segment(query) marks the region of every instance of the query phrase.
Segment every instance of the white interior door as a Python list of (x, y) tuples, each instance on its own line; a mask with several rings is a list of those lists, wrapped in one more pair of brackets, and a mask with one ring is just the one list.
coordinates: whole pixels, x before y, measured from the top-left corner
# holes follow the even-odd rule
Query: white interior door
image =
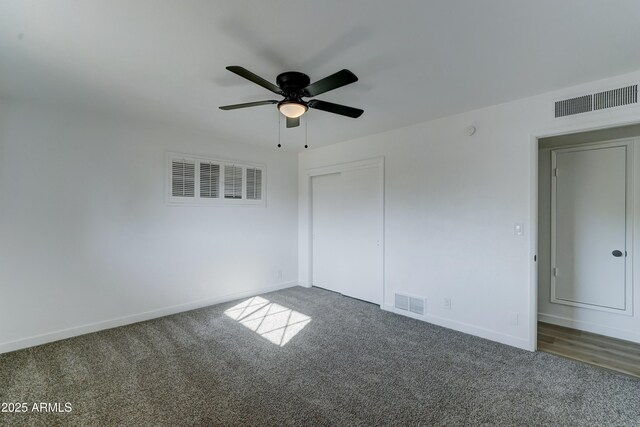
[(337, 292), (343, 293), (341, 277), (343, 263), (338, 249), (342, 246), (341, 212), (342, 197), (340, 185), (341, 181), (339, 173), (315, 176), (311, 178), (312, 190), (312, 251), (313, 257), (312, 261), (313, 285)]
[(554, 150), (554, 211), (552, 215), (552, 232), (555, 241), (554, 248), (555, 269), (552, 273), (552, 302), (602, 310), (626, 310), (627, 196), (627, 145), (617, 146), (597, 146)]
[(343, 237), (341, 253), (344, 264), (342, 272), (344, 284), (342, 293), (349, 296), (378, 304), (382, 303), (382, 249), (381, 245), (382, 235), (382, 193), (380, 188), (379, 169), (374, 167), (341, 173), (343, 194), (342, 209), (342, 221)]
[(383, 224), (381, 166), (376, 166), (343, 171), (337, 174), (314, 176), (312, 182), (312, 284), (353, 297), (378, 304), (382, 303), (383, 279), (382, 226)]

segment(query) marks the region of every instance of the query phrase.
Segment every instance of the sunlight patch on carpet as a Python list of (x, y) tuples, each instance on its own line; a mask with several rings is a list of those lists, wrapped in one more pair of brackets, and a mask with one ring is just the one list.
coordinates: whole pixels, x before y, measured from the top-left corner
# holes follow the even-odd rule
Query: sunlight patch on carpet
[(275, 344), (283, 347), (311, 321), (310, 317), (298, 312), (260, 297), (253, 297), (225, 311), (226, 315)]

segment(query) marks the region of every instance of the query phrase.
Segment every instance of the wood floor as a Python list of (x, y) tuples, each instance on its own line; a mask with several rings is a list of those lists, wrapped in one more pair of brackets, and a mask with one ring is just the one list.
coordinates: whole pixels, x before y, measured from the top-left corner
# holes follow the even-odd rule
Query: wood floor
[(569, 358), (634, 376), (640, 377), (640, 344), (630, 342), (559, 326), (546, 323), (538, 322), (538, 350)]

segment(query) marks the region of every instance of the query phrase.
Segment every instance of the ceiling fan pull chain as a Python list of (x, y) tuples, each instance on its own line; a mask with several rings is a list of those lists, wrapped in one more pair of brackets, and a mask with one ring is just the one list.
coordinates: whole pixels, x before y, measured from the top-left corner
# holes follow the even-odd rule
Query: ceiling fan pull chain
[(280, 148), (281, 148), (281, 115), (278, 111), (277, 116), (278, 114), (278, 142), (277, 147)]
[(308, 148), (308, 118), (309, 117), (305, 116), (305, 143), (304, 147), (305, 149)]

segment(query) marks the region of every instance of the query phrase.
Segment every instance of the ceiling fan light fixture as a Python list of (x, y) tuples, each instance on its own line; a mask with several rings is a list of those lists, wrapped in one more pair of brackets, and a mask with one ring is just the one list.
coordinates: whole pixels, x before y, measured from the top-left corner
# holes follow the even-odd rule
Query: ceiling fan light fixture
[(285, 116), (289, 118), (297, 118), (303, 115), (308, 109), (307, 105), (293, 101), (287, 101), (285, 102), (281, 102), (278, 106), (279, 111)]

